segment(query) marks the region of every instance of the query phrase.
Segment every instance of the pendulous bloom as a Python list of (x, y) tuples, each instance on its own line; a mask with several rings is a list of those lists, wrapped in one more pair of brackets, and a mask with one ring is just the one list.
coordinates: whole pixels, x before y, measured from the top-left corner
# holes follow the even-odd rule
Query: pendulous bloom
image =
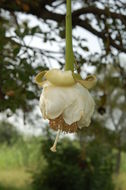
[(49, 120), (50, 126), (54, 130), (58, 131), (54, 144), (51, 148), (51, 151), (56, 152), (56, 146), (60, 132), (60, 131), (69, 132), (69, 133), (77, 131), (78, 128), (86, 127), (90, 125), (91, 117), (94, 111), (94, 106), (95, 104), (93, 99), (88, 90), (94, 86), (96, 82), (96, 77), (93, 75), (89, 75), (84, 81), (79, 74), (74, 73), (74, 67), (75, 61), (72, 44), (72, 21), (71, 4), (71, 0), (67, 0), (66, 3), (67, 7), (66, 22), (66, 55), (65, 72), (57, 69), (53, 69), (48, 71), (43, 71), (38, 74), (35, 79), (37, 84), (43, 88), (43, 90), (40, 99), (40, 107), (42, 114), (44, 118)]
[(56, 130), (60, 129), (61, 131), (70, 132), (74, 132), (79, 128), (85, 127), (89, 126), (92, 114), (93, 114), (94, 110), (94, 106), (95, 104), (93, 99), (88, 90), (89, 89), (95, 84), (96, 80), (95, 76), (93, 75), (88, 76), (84, 81), (80, 76), (81, 75), (76, 74), (71, 71), (62, 71), (57, 69), (53, 69), (49, 71), (44, 71), (40, 73), (36, 76), (36, 81), (39, 85), (43, 87), (42, 93), (40, 99), (40, 108), (44, 119), (48, 119), (50, 123), (50, 127)]

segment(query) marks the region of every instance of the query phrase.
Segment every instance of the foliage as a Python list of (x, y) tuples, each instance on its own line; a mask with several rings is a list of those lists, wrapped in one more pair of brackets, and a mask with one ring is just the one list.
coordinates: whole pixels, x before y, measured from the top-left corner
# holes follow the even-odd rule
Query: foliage
[(20, 134), (19, 133), (15, 127), (11, 124), (7, 122), (3, 121), (1, 122), (0, 123), (0, 144), (5, 143), (8, 145), (12, 145), (13, 144), (20, 138), (21, 138)]
[[(44, 68), (36, 66), (34, 68), (32, 64), (35, 61), (36, 57), (34, 54), (29, 52), (25, 46), (25, 42), (23, 42), (23, 39), (28, 31), (29, 34), (29, 31), (26, 23), (23, 23), (20, 27), (15, 25), (15, 21), (13, 17), (10, 15), (6, 16), (5, 12), (1, 12), (0, 15), (0, 25), (1, 23), (0, 32), (0, 42), (1, 40), (0, 49), (0, 55), (1, 53), (0, 60), (0, 112), (5, 111), (3, 110), (8, 110), (12, 111), (9, 113), (14, 113), (18, 108), (22, 109), (25, 113), (31, 111), (32, 107), (30, 102), (36, 98), (37, 98), (36, 87), (34, 83), (32, 78), (35, 73), (36, 73), (37, 69), (37, 68), (42, 69)], [(14, 31), (15, 35), (13, 37), (9, 34), (13, 28), (15, 26)], [(32, 33), (33, 36), (36, 31), (35, 29)], [(32, 88), (29, 87), (32, 86)]]
[(116, 168), (118, 174), (119, 172), (121, 156), (121, 150), (126, 151), (126, 137), (125, 139), (126, 132), (126, 128), (125, 124), (126, 120), (126, 107), (124, 106), (126, 101), (126, 91), (125, 93), (126, 80), (125, 75), (126, 77), (125, 59), (124, 61), (119, 61), (121, 60), (116, 58), (114, 61), (115, 62), (111, 61), (107, 64), (103, 63), (101, 65), (97, 64), (96, 72), (98, 73), (98, 85), (97, 85), (95, 90), (96, 102), (96, 108), (99, 114), (100, 114), (99, 116), (96, 112), (95, 118), (96, 124), (99, 120), (100, 126), (101, 127), (111, 129), (111, 131), (113, 138), (109, 138), (109, 135), (107, 142), (115, 148), (117, 149), (117, 164)]
[[(48, 190), (60, 190), (64, 189), (69, 190), (69, 189), (74, 190), (88, 189), (89, 190), (112, 190), (114, 187), (112, 183), (112, 171), (113, 173), (112, 165), (113, 167), (112, 159), (112, 155), (110, 150), (107, 146), (100, 144), (95, 141), (93, 141), (87, 145), (86, 149), (80, 149), (78, 145), (69, 140), (64, 141), (63, 140), (59, 146), (58, 150), (55, 154), (55, 155), (51, 152), (48, 149), (51, 144), (51, 139), (45, 140), (47, 141), (43, 141), (42, 146), (42, 156), (43, 154), (46, 161), (46, 163), (45, 167), (41, 169), (38, 173), (36, 172), (33, 177), (33, 186), (35, 190), (41, 190), (39, 189)], [(83, 151), (85, 151), (85, 155), (84, 153)]]
[[(91, 162), (92, 169), (93, 171), (89, 176), (91, 183), (91, 189), (97, 189), (95, 190), (106, 189), (104, 190), (112, 189), (114, 188), (112, 182), (113, 164), (113, 160), (112, 149), (108, 146), (104, 144), (99, 144), (99, 142), (95, 141), (90, 142), (86, 149), (89, 161)], [(104, 184), (104, 189), (103, 187)]]

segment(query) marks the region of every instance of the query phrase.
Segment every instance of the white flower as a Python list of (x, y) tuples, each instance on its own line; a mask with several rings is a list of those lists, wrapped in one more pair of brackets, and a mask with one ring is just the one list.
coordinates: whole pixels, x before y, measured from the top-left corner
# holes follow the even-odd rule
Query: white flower
[[(92, 114), (93, 114), (94, 108), (94, 101), (89, 92), (88, 89), (92, 87), (96, 81), (96, 80), (95, 76), (88, 76), (86, 80), (84, 80), (78, 75), (71, 72), (73, 71), (63, 71), (56, 69), (52, 69), (52, 70), (39, 73), (36, 77), (36, 80), (39, 85), (43, 87), (43, 90), (40, 99), (40, 107), (43, 117), (52, 121), (51, 123), (52, 125), (55, 119), (56, 119), (62, 116), (62, 120), (64, 120), (64, 124), (63, 122), (61, 123), (57, 122), (57, 128), (54, 125), (54, 129), (58, 129), (58, 127), (65, 131), (69, 132), (73, 132), (74, 130), (69, 130), (73, 127), (70, 125), (75, 124), (80, 128), (87, 126), (89, 126)], [(60, 126), (61, 124), (63, 125), (67, 125), (67, 127)], [(74, 129), (76, 130), (77, 128)]]
[(58, 130), (58, 134), (55, 141), (54, 145), (51, 149), (52, 151), (56, 151), (56, 145), (60, 131), (70, 132), (74, 132), (79, 128), (85, 127), (89, 126), (91, 119), (91, 117), (94, 111), (94, 106), (95, 104), (93, 99), (88, 90), (89, 89), (96, 83), (96, 77), (93, 75), (88, 76), (85, 80), (82, 79), (80, 75), (76, 74), (71, 71), (62, 71), (57, 69), (53, 69), (49, 71), (43, 71), (36, 76), (36, 83), (43, 87), (42, 93), (40, 99), (40, 107), (43, 117), (44, 118), (49, 120), (50, 122), (50, 127), (54, 129), (54, 130)]
[(64, 86), (55, 86), (49, 82), (46, 82), (44, 86), (43, 85), (43, 90), (40, 99), (40, 107), (42, 114), (45, 119), (53, 119), (58, 118), (61, 114), (66, 124), (70, 125), (73, 123), (77, 122), (78, 127), (80, 128), (84, 127), (89, 126), (92, 114), (93, 114), (94, 108), (94, 101), (90, 94), (88, 90), (81, 85), (82, 84), (77, 83), (73, 85), (68, 87), (69, 86), (62, 87)]

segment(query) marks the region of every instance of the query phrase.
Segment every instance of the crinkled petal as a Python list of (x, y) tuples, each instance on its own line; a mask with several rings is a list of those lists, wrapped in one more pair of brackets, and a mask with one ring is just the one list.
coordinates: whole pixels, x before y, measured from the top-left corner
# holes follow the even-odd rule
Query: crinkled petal
[(92, 98), (87, 89), (82, 86), (82, 85), (78, 83), (72, 86), (66, 87), (62, 87), (51, 85), (51, 82), (50, 84), (46, 84), (43, 90), (40, 100), (40, 107), (44, 117), (48, 119), (54, 119), (62, 115), (66, 123), (70, 125), (75, 122), (78, 122), (79, 127), (86, 126), (87, 126), (90, 120), (90, 118), (94, 110), (94, 102)]
[[(51, 85), (44, 87), (44, 88), (41, 96), (45, 98), (40, 98), (40, 104), (41, 110), (45, 109), (45, 112), (44, 110), (46, 117), (46, 118), (51, 119), (57, 118), (59, 116), (63, 113), (63, 111), (68, 104), (68, 102), (66, 103), (65, 101), (66, 97), (64, 89), (63, 91), (64, 87), (60, 87), (52, 85)], [(44, 102), (45, 107), (43, 107), (43, 100)]]
[(90, 119), (93, 113), (94, 109), (94, 101), (87, 89), (83, 87), (83, 86), (78, 83), (79, 84), (74, 85), (73, 93), (75, 98), (72, 104), (64, 110), (64, 114), (63, 115), (65, 122), (69, 124), (69, 125), (77, 121), (81, 121), (78, 125), (80, 128), (86, 126), (88, 126), (90, 122)]
[(90, 125), (91, 119), (92, 116), (94, 111), (95, 103), (91, 95), (89, 94), (87, 98), (86, 99), (85, 107), (83, 116), (82, 117), (78, 122), (78, 124), (79, 128), (86, 127), (88, 127)]

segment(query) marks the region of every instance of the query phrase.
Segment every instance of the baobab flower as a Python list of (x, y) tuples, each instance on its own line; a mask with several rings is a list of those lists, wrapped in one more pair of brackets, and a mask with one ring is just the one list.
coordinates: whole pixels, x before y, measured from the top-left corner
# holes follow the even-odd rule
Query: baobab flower
[(44, 119), (48, 119), (50, 124), (50, 127), (55, 130), (59, 130), (70, 133), (73, 132), (77, 131), (78, 128), (87, 127), (89, 126), (91, 119), (91, 117), (94, 111), (94, 106), (95, 104), (93, 99), (88, 90), (89, 89), (94, 85), (96, 81), (96, 77), (93, 75), (88, 76), (84, 81), (80, 76), (76, 74), (71, 71), (62, 71), (57, 69), (53, 69), (48, 71), (44, 71), (40, 73), (36, 76), (36, 83), (41, 86), (43, 87), (42, 93), (40, 97), (40, 108)]

